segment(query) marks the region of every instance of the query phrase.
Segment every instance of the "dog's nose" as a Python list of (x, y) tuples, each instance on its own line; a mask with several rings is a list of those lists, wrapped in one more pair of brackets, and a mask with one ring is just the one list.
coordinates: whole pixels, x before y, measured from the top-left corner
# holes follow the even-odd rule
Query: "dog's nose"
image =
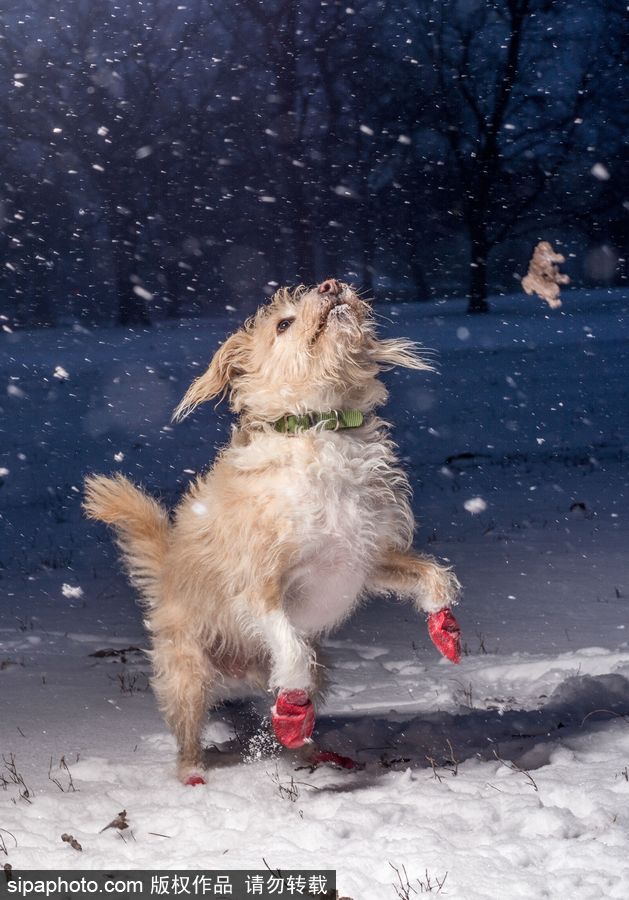
[(318, 290), (318, 294), (326, 294), (337, 295), (341, 293), (342, 288), (340, 283), (335, 279), (327, 279), (320, 284)]

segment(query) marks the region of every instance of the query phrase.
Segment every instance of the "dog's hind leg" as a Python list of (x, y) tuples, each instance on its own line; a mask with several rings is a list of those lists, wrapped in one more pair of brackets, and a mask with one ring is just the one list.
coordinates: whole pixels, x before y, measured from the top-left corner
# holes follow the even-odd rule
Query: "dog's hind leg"
[(205, 650), (196, 638), (184, 632), (160, 634), (154, 632), (152, 656), (154, 668), (152, 683), (160, 708), (177, 741), (178, 754), (177, 773), (180, 780), (187, 784), (203, 783), (204, 754), (201, 742), (201, 733), (208, 707), (220, 676), (213, 667)]

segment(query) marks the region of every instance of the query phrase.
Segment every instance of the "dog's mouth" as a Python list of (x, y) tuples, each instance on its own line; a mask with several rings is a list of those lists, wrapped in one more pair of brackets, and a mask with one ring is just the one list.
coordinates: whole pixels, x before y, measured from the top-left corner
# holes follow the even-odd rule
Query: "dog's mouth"
[(312, 341), (313, 345), (325, 330), (330, 321), (337, 321), (346, 316), (353, 316), (354, 312), (352, 304), (341, 296), (330, 296), (325, 302), (321, 310), (319, 320)]
[(325, 327), (332, 314), (339, 315), (352, 311), (351, 306), (349, 302), (339, 297), (331, 298), (327, 305), (327, 309), (322, 312), (321, 322)]

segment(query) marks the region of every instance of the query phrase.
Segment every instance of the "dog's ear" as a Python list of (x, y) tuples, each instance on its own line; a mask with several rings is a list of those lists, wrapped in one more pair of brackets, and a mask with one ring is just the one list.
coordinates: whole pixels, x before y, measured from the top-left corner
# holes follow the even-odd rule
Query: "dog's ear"
[(374, 340), (369, 348), (369, 356), (383, 369), (387, 369), (400, 366), (412, 369), (432, 371), (434, 367), (421, 354), (421, 349), (418, 344), (410, 340), (401, 338)]
[(219, 402), (223, 399), (233, 378), (242, 373), (246, 369), (250, 340), (249, 336), (245, 331), (240, 330), (227, 339), (216, 352), (206, 372), (192, 383), (173, 413), (173, 421), (179, 421), (186, 417), (200, 404), (219, 396)]

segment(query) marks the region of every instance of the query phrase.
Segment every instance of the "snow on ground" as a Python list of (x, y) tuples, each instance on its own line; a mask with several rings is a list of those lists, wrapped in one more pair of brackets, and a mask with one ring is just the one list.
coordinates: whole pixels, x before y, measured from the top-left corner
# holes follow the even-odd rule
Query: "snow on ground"
[[(317, 723), (320, 743), (364, 761), (363, 772), (297, 771), (298, 759), (272, 747), (263, 720), (269, 699), (232, 703), (208, 719), (207, 740), (218, 748), (207, 787), (184, 788), (173, 777), (174, 747), (149, 693), (141, 616), (117, 564), (109, 534), (80, 518), (80, 485), (86, 471), (124, 471), (172, 503), (195, 471), (207, 465), (228, 431), (229, 415), (209, 406), (180, 426), (169, 425), (170, 413), (188, 383), (237, 320), (232, 312), (219, 320), (160, 326), (149, 331), (116, 330), (19, 333), (0, 337), (1, 424), (0, 461), (0, 751), (0, 861), (19, 867), (219, 868), (320, 866), (337, 868), (340, 892), (356, 900), (395, 898), (393, 865), (438, 891), (452, 898), (626, 898), (629, 894), (629, 590), (627, 559), (627, 449), (629, 442), (629, 300), (620, 292), (566, 293), (562, 310), (552, 313), (531, 298), (496, 298), (491, 316), (468, 318), (459, 302), (382, 308), (384, 330), (414, 337), (435, 350), (440, 374), (391, 373), (389, 417), (414, 484), (419, 545), (452, 562), (466, 588), (459, 614), (467, 652), (457, 668), (437, 655), (422, 622), (405, 604), (376, 601), (366, 606), (324, 646), (335, 684)], [(129, 816), (128, 831), (101, 830), (123, 808)], [(82, 853), (60, 840), (64, 831), (79, 839)], [(28, 790), (11, 779), (12, 761)]]

